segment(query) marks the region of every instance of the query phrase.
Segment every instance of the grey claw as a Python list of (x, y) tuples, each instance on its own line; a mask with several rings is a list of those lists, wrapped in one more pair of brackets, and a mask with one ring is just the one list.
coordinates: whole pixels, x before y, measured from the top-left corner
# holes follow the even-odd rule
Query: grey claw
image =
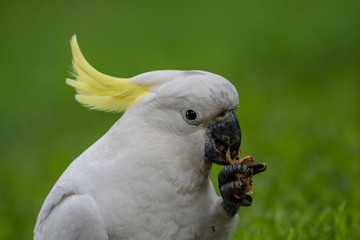
[(253, 175), (255, 175), (264, 171), (267, 169), (267, 165), (263, 163), (257, 163), (253, 164), (249, 166), (248, 167), (248, 168), (253, 169)]
[(218, 184), (220, 189), (224, 184), (225, 184), (232, 181), (235, 181), (235, 173), (236, 175), (238, 173), (246, 175), (244, 176), (247, 177), (251, 176), (252, 173), (250, 169), (244, 165), (240, 164), (236, 165), (228, 165), (226, 166), (219, 172), (218, 177)]
[(250, 195), (244, 193), (240, 194), (243, 198), (238, 199), (234, 197), (233, 193), (237, 190), (241, 191), (247, 186), (245, 185), (247, 184), (236, 181), (237, 182), (231, 182), (224, 185), (220, 190), (223, 198), (223, 202), (222, 205), (225, 211), (227, 212), (228, 216), (234, 216), (238, 211), (241, 206), (251, 206), (252, 204), (252, 199)]
[(220, 189), (221, 195), (227, 200), (229, 200), (229, 198), (234, 198), (233, 195), (233, 194), (235, 191), (239, 191), (240, 192), (244, 190), (244, 189), (247, 185), (248, 184), (237, 181), (234, 181), (227, 183), (223, 185)]
[(240, 205), (243, 206), (251, 206), (252, 204), (252, 197), (250, 195), (246, 194), (240, 194), (244, 197), (240, 199)]

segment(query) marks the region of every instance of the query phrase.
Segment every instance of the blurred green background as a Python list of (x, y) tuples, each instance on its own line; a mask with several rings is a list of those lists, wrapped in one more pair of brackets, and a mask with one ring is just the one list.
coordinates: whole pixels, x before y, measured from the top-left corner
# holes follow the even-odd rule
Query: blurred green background
[[(69, 163), (107, 131), (120, 115), (91, 111), (81, 106), (74, 99), (74, 90), (64, 83), (71, 66), (70, 38), (75, 33), (85, 56), (94, 67), (109, 75), (129, 77), (151, 70), (170, 69), (197, 69), (210, 71), (226, 77), (237, 87), (240, 97), (239, 117), (243, 132), (242, 156), (253, 154), (256, 160), (268, 163), (268, 170), (254, 178), (253, 207), (240, 209), (240, 223), (233, 239), (360, 239), (360, 126), (360, 0), (328, 1), (281, 0), (269, 1), (121, 1), (1, 1), (0, 16), (1, 51), (0, 108), (0, 239), (31, 239), (37, 214), (48, 192)], [(213, 177), (220, 168), (215, 167)]]

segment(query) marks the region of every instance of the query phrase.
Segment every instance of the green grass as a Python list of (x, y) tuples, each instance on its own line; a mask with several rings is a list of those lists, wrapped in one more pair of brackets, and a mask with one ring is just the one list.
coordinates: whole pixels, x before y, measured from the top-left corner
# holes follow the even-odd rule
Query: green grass
[[(80, 0), (56, 3), (37, 1), (3, 1), (0, 11), (0, 47), (1, 51), (0, 66), (0, 239), (31, 239), (36, 217), (45, 197), (57, 179), (71, 161), (101, 136), (120, 116), (90, 111), (75, 102), (73, 89), (63, 84), (71, 65), (70, 38), (75, 33), (86, 57), (97, 69), (114, 76), (129, 77), (146, 71), (162, 69), (202, 69), (220, 74), (232, 81), (239, 91), (240, 103), (238, 114), (243, 131), (242, 156), (254, 155), (256, 161), (268, 163), (268, 171), (254, 177), (253, 207), (240, 209), (240, 222), (233, 239), (360, 239), (360, 191), (358, 185), (360, 181), (360, 95), (360, 31), (360, 2), (356, 0), (342, 1), (284, 1), (180, 1), (114, 1), (100, 2)], [(213, 176), (215, 182), (219, 167), (214, 167)]]

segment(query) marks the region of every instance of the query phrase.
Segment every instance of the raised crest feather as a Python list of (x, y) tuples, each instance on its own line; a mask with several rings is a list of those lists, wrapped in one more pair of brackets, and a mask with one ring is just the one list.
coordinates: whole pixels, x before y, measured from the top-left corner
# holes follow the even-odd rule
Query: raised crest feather
[(118, 112), (122, 112), (126, 110), (149, 94), (149, 90), (145, 86), (132, 83), (125, 78), (119, 78), (106, 75), (98, 71), (89, 64), (82, 54), (77, 42), (76, 35), (74, 35), (71, 41), (71, 45), (73, 57), (73, 69), (76, 80), (70, 79), (66, 79), (66, 83), (76, 89), (76, 100), (82, 104), (92, 109), (105, 111)]

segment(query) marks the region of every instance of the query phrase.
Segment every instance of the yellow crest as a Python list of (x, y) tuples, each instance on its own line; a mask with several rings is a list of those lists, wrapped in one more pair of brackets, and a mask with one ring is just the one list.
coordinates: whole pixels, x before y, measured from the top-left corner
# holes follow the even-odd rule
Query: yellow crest
[(76, 89), (77, 93), (75, 98), (80, 103), (92, 109), (106, 111), (119, 112), (123, 112), (150, 93), (145, 86), (131, 83), (126, 79), (109, 76), (102, 73), (93, 68), (86, 60), (82, 54), (77, 42), (76, 36), (74, 35), (71, 41), (71, 45), (73, 57), (73, 67), (76, 78), (76, 80), (66, 79), (66, 83)]

